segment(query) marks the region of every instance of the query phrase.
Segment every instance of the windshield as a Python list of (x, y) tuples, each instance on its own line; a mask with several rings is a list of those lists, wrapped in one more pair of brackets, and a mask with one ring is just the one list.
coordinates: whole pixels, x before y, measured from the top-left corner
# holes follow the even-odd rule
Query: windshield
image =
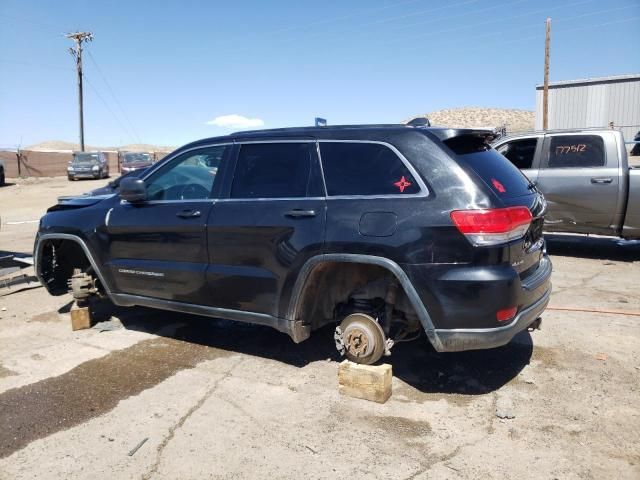
[(93, 163), (98, 161), (99, 159), (99, 154), (97, 153), (75, 153), (73, 159), (73, 163)]
[(123, 164), (138, 163), (150, 163), (151, 159), (150, 154), (146, 153), (125, 153), (123, 159)]

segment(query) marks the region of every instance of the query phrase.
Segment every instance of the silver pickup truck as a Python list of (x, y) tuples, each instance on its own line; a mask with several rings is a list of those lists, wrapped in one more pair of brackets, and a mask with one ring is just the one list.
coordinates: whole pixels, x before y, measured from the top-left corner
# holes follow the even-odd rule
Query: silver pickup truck
[(620, 131), (603, 129), (599, 130), (551, 131), (529, 133), (503, 137), (494, 142), (493, 147), (518, 167), (545, 196), (549, 208), (545, 218), (545, 230), (551, 232), (564, 232), (615, 236), (631, 239), (640, 239), (640, 168), (629, 167), (623, 135)]

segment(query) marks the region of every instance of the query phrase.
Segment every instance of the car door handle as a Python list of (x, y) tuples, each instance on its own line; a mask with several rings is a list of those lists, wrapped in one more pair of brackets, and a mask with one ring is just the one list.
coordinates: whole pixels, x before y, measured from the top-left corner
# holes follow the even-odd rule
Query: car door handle
[(611, 178), (610, 178), (595, 177), (591, 178), (591, 183), (596, 184), (609, 184), (613, 182), (613, 179)]
[(295, 218), (314, 217), (317, 213), (313, 210), (309, 210), (295, 209), (285, 213), (285, 216)]
[(197, 210), (183, 210), (176, 214), (176, 215), (181, 218), (196, 218), (201, 216), (201, 212)]

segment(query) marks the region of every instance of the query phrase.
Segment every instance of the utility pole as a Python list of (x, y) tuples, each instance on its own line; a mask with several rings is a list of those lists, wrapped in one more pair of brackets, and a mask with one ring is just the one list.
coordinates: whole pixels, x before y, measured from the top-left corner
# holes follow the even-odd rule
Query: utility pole
[(66, 37), (75, 41), (77, 46), (68, 49), (76, 61), (78, 86), (79, 119), (80, 135), (80, 150), (84, 152), (85, 148), (84, 137), (83, 106), (83, 94), (82, 59), (82, 43), (85, 42), (92, 41), (93, 37), (92, 32), (76, 32), (67, 34)]
[(546, 18), (545, 54), (544, 79), (543, 94), (543, 130), (548, 130), (548, 97), (549, 75), (550, 49), (551, 18)]

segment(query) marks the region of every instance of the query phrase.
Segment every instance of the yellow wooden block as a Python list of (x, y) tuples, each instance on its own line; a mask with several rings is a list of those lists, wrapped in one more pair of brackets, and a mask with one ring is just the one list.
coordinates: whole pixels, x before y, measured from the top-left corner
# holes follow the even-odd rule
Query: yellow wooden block
[(88, 307), (78, 307), (75, 303), (70, 310), (72, 331), (91, 328), (91, 319), (90, 312)]
[(340, 394), (363, 399), (380, 403), (384, 403), (390, 398), (392, 391), (392, 369), (391, 365), (385, 364), (377, 366), (363, 365), (358, 364), (345, 360), (339, 364), (338, 376), (339, 392)]

